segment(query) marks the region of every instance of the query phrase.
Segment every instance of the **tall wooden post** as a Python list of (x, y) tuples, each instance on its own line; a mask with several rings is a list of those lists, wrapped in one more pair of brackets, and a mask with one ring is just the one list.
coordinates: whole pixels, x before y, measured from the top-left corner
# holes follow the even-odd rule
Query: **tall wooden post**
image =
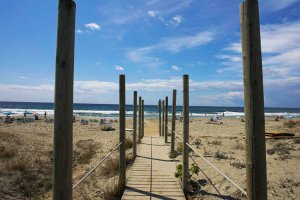
[(139, 132), (138, 133), (138, 141), (140, 144), (142, 137), (142, 98), (140, 95), (139, 100), (139, 108), (138, 106), (139, 110), (139, 115), (138, 118), (139, 116), (138, 120), (139, 118), (138, 126), (139, 124), (138, 128)]
[(265, 142), (264, 109), (263, 87), (263, 83), (261, 49), (259, 15), (258, 2), (255, 0), (249, 0), (241, 4), (241, 21), (242, 43), (243, 64), (244, 72), (244, 83), (245, 113), (246, 139), (247, 185), (247, 199), (267, 199), (266, 169)]
[(126, 116), (125, 113), (125, 98), (126, 100), (125, 93), (125, 75), (120, 75), (119, 80), (119, 135), (119, 142), (123, 142), (122, 143), (120, 146), (120, 150), (119, 169), (119, 185), (121, 188), (125, 188), (126, 180), (126, 170), (125, 147), (125, 126), (126, 128), (125, 121)]
[(142, 100), (142, 139), (144, 136), (144, 100)]
[(246, 136), (245, 140), (246, 144), (246, 155), (247, 193), (247, 199), (251, 200), (258, 199), (262, 200), (267, 199), (267, 192), (266, 157), (264, 116), (264, 103), (263, 80), (261, 46), (260, 33), (259, 10), (257, 0), (247, 0), (241, 4), (240, 10), (242, 39), (242, 53), (244, 77), (244, 103)]
[(137, 130), (136, 131), (137, 127), (137, 91), (134, 91), (133, 98), (133, 159), (137, 158), (136, 157), (137, 149), (137, 142), (136, 138), (137, 134), (136, 136)]
[(164, 123), (165, 117), (165, 113), (164, 100), (162, 100), (162, 106), (161, 104), (162, 108), (162, 136), (164, 136), (165, 126), (164, 128), (165, 125), (165, 121)]
[(54, 126), (54, 158), (53, 181), (53, 199), (57, 200), (64, 199), (68, 200), (72, 198), (72, 166), (73, 132), (73, 93), (74, 71), (74, 52), (75, 30), (75, 17), (76, 5), (74, 1), (70, 0), (59, 0), (58, 11), (57, 41), (56, 52), (56, 70), (55, 93), (55, 100), (54, 117), (55, 121)]
[(165, 100), (165, 136), (164, 134), (165, 138), (165, 143), (169, 142), (168, 141), (168, 98), (166, 95)]
[(172, 122), (171, 137), (171, 153), (173, 154), (175, 150), (175, 127), (176, 123), (175, 125), (176, 121), (176, 91), (174, 88), (173, 92), (172, 105)]
[(161, 99), (159, 99), (158, 104), (158, 111), (159, 125), (159, 136), (161, 136)]
[(189, 143), (189, 77), (188, 75), (184, 75), (183, 78), (183, 148), (184, 146), (183, 153), (183, 166), (182, 187), (184, 191), (184, 192), (186, 195), (188, 191), (189, 175), (189, 148), (187, 144), (185, 143)]

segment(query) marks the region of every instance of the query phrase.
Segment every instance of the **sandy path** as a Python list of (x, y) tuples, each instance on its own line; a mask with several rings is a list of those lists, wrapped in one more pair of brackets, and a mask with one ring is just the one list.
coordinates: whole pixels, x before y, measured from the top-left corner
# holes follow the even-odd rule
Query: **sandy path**
[(158, 128), (158, 124), (157, 120), (149, 119), (145, 119), (145, 133), (144, 131), (145, 136), (157, 136), (159, 135)]

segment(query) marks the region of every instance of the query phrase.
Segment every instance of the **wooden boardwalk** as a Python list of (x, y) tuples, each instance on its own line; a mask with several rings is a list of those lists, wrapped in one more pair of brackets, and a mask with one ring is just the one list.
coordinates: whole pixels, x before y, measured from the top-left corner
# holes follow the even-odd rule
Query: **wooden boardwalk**
[(169, 159), (168, 155), (169, 149), (169, 145), (165, 144), (163, 138), (157, 137), (145, 136), (143, 139), (141, 144), (139, 145), (137, 157), (132, 167), (128, 178), (126, 187), (122, 198), (123, 200), (140, 199), (138, 200), (147, 199), (153, 199), (176, 200), (185, 199), (184, 193), (180, 187), (178, 181), (174, 176), (175, 169), (176, 165), (176, 161)]

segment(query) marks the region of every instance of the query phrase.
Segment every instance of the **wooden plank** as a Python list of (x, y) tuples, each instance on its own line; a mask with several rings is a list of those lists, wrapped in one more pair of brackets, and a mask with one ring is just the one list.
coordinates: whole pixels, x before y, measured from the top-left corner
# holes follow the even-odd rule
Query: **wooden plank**
[(183, 167), (182, 186), (183, 190), (186, 195), (188, 191), (189, 173), (189, 148), (187, 144), (185, 143), (189, 143), (189, 77), (188, 75), (184, 75), (183, 78), (183, 148)]
[(165, 129), (164, 137), (165, 139), (165, 143), (169, 142), (168, 141), (168, 98), (166, 95), (165, 100), (165, 118), (164, 123), (165, 121), (165, 127), (164, 125)]
[(176, 117), (176, 91), (174, 88), (173, 92), (172, 103), (172, 120), (171, 135), (171, 154), (174, 154), (175, 148), (175, 133)]
[(163, 135), (162, 134), (161, 127), (161, 99), (159, 99), (158, 103), (158, 107), (159, 121), (159, 136)]
[(74, 72), (74, 52), (75, 30), (75, 17), (76, 5), (74, 1), (70, 0), (60, 0), (58, 7), (58, 17), (57, 36), (56, 59), (55, 95), (54, 121), (54, 161), (53, 184), (53, 199), (57, 200), (62, 199), (72, 199), (72, 161), (73, 139), (73, 94)]
[(136, 140), (137, 133), (136, 135), (137, 131), (137, 103), (137, 91), (134, 91), (133, 98), (133, 159), (137, 158), (136, 157), (137, 149), (137, 138)]
[(125, 111), (125, 98), (126, 100), (125, 93), (125, 75), (120, 75), (119, 78), (119, 142), (121, 143), (120, 147), (119, 166), (119, 185), (121, 188), (125, 188), (126, 180), (126, 162), (125, 155), (126, 157), (125, 137), (126, 118)]
[(139, 129), (138, 136), (138, 143), (142, 142), (141, 141), (142, 135), (142, 125), (141, 127), (142, 121), (142, 98), (140, 95), (139, 100), (139, 105), (138, 109), (139, 108), (138, 123), (138, 131)]
[(244, 77), (244, 103), (245, 117), (246, 139), (245, 138), (246, 146), (246, 159), (247, 189), (247, 199), (251, 200), (258, 199), (262, 200), (267, 199), (267, 186), (266, 163), (265, 130), (264, 107), (263, 77), (262, 72), (262, 57), (261, 52), (260, 29), (258, 2), (255, 0), (249, 0), (242, 3), (240, 9), (242, 44), (243, 71)]

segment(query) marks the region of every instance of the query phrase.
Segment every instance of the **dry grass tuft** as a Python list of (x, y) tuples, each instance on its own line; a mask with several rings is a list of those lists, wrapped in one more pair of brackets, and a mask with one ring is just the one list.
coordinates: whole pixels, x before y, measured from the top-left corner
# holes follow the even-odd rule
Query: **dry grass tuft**
[(295, 150), (294, 146), (289, 144), (290, 143), (284, 142), (277, 142), (279, 143), (275, 143), (275, 146), (274, 144), (273, 148), (267, 150), (267, 154), (270, 155), (274, 155), (272, 154), (278, 153), (276, 154), (280, 156), (278, 157), (282, 160), (290, 159), (291, 158), (290, 154), (290, 150)]
[(87, 140), (79, 140), (76, 144), (77, 147), (79, 147), (80, 151), (77, 151), (78, 155), (76, 155), (76, 161), (81, 164), (88, 164), (92, 158), (93, 158), (96, 153), (99, 146), (100, 145), (93, 140), (91, 139)]
[(177, 143), (176, 146), (176, 150), (175, 150), (178, 154), (182, 154), (183, 152), (183, 144), (181, 143)]
[(125, 145), (126, 149), (131, 149), (133, 146), (133, 140), (128, 138), (125, 140)]
[(230, 162), (230, 166), (232, 166), (239, 169), (246, 168), (246, 164), (239, 161), (235, 162)]
[(222, 141), (220, 140), (214, 140), (211, 142), (209, 142), (209, 144), (216, 145), (221, 145), (222, 143)]
[(300, 120), (288, 120), (288, 121), (283, 123), (283, 125), (284, 127), (293, 128), (296, 126), (299, 126), (300, 124)]
[(5, 164), (5, 168), (6, 170), (15, 171), (19, 171), (24, 173), (28, 172), (26, 171), (31, 167), (27, 164), (29, 163), (23, 159), (19, 159), (17, 160), (12, 160), (8, 162)]
[(0, 158), (8, 159), (11, 158), (15, 157), (17, 153), (16, 150), (16, 148), (9, 148), (5, 146), (0, 146)]
[(106, 165), (101, 166), (100, 169), (100, 175), (108, 176), (112, 176), (117, 175), (119, 168), (119, 159), (117, 158), (112, 158), (114, 159), (107, 160), (105, 164)]
[(237, 142), (231, 147), (235, 150), (245, 150), (245, 145), (244, 145), (241, 143)]
[(195, 144), (197, 148), (199, 148), (201, 144), (201, 139), (196, 139)]
[(300, 138), (294, 138), (293, 142), (295, 143), (293, 144), (300, 144)]
[(218, 149), (217, 153), (216, 151), (214, 156), (215, 158), (220, 160), (221, 159), (228, 159), (228, 156), (225, 155), (225, 153), (221, 153)]
[(100, 196), (103, 199), (107, 199), (114, 200), (121, 199), (122, 194), (124, 190), (118, 183), (117, 177), (112, 179), (108, 180), (107, 184), (101, 189)]

